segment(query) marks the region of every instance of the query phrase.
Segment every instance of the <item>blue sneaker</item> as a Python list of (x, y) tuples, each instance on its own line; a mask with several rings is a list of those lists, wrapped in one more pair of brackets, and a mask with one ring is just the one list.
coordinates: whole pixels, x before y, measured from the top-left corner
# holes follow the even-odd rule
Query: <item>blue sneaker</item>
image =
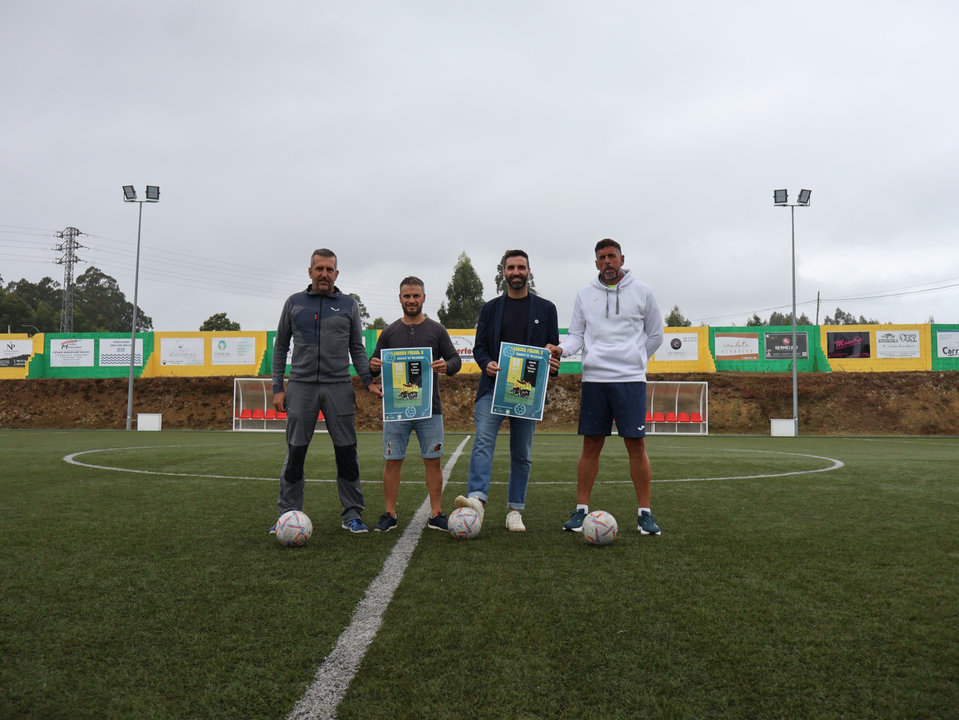
[(276, 535), (277, 529), (277, 525), (275, 522), (271, 527), (268, 532), (269, 535)]
[(448, 531), (448, 519), (446, 515), (440, 512), (435, 517), (430, 518), (427, 524), (427, 529)]
[(582, 509), (576, 509), (571, 515), (569, 520), (564, 523), (563, 527), (564, 531), (582, 532), (582, 525), (586, 515), (586, 511)]
[(379, 519), (373, 528), (375, 532), (386, 532), (394, 529), (397, 525), (397, 518), (385, 512)]
[(370, 532), (368, 526), (363, 522), (361, 518), (354, 518), (341, 524), (342, 529), (347, 530), (355, 534)]
[(651, 512), (643, 510), (639, 515), (637, 523), (637, 530), (643, 535), (661, 535), (661, 530), (657, 524)]

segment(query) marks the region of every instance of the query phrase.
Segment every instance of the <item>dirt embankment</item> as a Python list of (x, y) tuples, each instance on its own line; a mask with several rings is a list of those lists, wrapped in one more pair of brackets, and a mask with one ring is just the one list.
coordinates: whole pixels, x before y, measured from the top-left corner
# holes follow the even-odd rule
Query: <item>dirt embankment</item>
[[(912, 373), (800, 373), (798, 388), (801, 433), (805, 435), (959, 435), (959, 372), (916, 372)], [(0, 429), (124, 429), (126, 421), (128, 380), (120, 378), (71, 380), (0, 380)], [(709, 382), (709, 429), (712, 434), (769, 434), (771, 418), (792, 418), (792, 375), (775, 373), (720, 373), (704, 375), (651, 375), (649, 380), (693, 380)], [(137, 413), (161, 413), (163, 429), (230, 429), (233, 409), (233, 377), (203, 378), (145, 378), (134, 381), (134, 420)], [(579, 404), (579, 375), (563, 375), (551, 380), (543, 430), (575, 431)], [(440, 377), (446, 429), (453, 432), (471, 431), (476, 376)], [(354, 379), (357, 390), (357, 426), (362, 432), (381, 429), (379, 401)]]

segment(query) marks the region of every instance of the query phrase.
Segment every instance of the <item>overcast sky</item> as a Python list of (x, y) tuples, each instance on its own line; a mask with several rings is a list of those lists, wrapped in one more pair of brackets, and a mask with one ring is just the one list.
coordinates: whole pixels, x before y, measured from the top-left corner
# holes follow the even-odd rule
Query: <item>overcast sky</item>
[(138, 303), (159, 331), (194, 330), (211, 314), (225, 312), (246, 330), (274, 329), (284, 298), (306, 286), (310, 252), (325, 245), (339, 254), (339, 288), (359, 294), (373, 316), (399, 317), (398, 280), (411, 273), (426, 280), (427, 312), (435, 318), (459, 254), (466, 251), (492, 298), (496, 265), (505, 248), (520, 247), (529, 252), (537, 290), (557, 305), (561, 327), (568, 323), (576, 290), (592, 278), (595, 241), (609, 236), (622, 243), (629, 269), (652, 286), (665, 313), (675, 305), (696, 325), (744, 325), (751, 315), (791, 310), (790, 210), (773, 206), (773, 189), (812, 189), (811, 206), (795, 210), (798, 312), (821, 320), (836, 309), (895, 323), (959, 322), (959, 92), (958, 4), (953, 0), (768, 2), (548, 0), (325, 2), (3, 0), (0, 4), (0, 278), (63, 281), (55, 233), (71, 225), (83, 231), (76, 276), (92, 264), (115, 278), (133, 300), (138, 205), (122, 203), (121, 185), (160, 185), (161, 203), (144, 205)]

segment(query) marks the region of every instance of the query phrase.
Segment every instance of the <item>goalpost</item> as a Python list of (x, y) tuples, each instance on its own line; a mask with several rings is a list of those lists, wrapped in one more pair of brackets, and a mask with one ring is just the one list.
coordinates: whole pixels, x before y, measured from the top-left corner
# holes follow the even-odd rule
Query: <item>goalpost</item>
[(652, 381), (647, 383), (647, 434), (692, 435), (708, 435), (708, 383), (703, 381)]
[[(273, 407), (272, 378), (234, 378), (233, 431), (267, 432), (284, 432), (286, 428), (286, 413), (278, 413)], [(327, 432), (322, 412), (318, 417), (317, 432)]]

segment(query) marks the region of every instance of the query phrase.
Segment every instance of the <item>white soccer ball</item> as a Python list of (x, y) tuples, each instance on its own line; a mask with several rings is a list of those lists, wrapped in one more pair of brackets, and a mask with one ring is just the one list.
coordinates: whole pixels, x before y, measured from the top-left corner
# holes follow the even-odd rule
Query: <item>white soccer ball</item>
[(281, 515), (277, 522), (276, 537), (281, 544), (291, 547), (299, 547), (305, 545), (312, 535), (313, 527), (310, 519), (302, 510), (292, 510)]
[(592, 545), (609, 545), (615, 540), (618, 529), (617, 521), (609, 512), (598, 510), (587, 514), (582, 525), (582, 538)]
[(478, 535), (481, 529), (482, 522), (479, 513), (474, 509), (470, 507), (461, 507), (453, 510), (448, 518), (448, 528), (451, 535), (457, 539), (473, 539)]

